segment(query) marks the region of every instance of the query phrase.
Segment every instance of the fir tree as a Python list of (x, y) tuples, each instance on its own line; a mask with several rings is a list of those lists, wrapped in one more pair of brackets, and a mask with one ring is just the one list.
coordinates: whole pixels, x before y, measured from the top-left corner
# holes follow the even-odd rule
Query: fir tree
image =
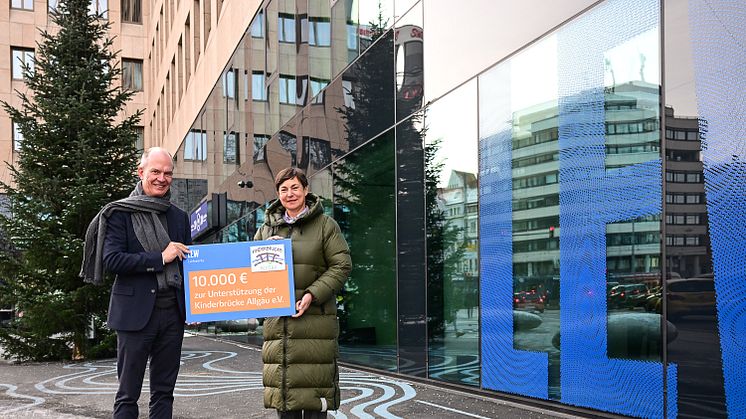
[(3, 101), (2, 106), (19, 127), (23, 137), (15, 164), (9, 166), (12, 183), (0, 185), (7, 195), (9, 215), (0, 217), (0, 225), (11, 248), (0, 253), (0, 277), (5, 281), (0, 293), (0, 305), (12, 304), (18, 312), (18, 318), (8, 329), (0, 329), (0, 342), (7, 356), (22, 360), (56, 359), (69, 357), (73, 348), (76, 356), (94, 356), (104, 348), (111, 348), (112, 336), (103, 326), (108, 300), (108, 288), (84, 284), (78, 276), (82, 257), (82, 244), (86, 228), (92, 218), (105, 203), (124, 197), (132, 189), (137, 158), (135, 126), (142, 112), (120, 118), (133, 92), (123, 91), (115, 82), (122, 72), (108, 34), (109, 23), (100, 16), (89, 14), (89, 0), (62, 0), (51, 16), (53, 32), (42, 30), (32, 66), (23, 67), (28, 93), (16, 92), (22, 105), (17, 109)]

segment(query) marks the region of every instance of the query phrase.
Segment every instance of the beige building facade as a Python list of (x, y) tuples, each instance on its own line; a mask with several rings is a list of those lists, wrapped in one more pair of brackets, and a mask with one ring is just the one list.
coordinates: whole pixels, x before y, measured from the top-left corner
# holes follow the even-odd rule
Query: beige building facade
[[(135, 94), (124, 110), (128, 116), (140, 109), (145, 110), (140, 122), (143, 147), (158, 145), (175, 151), (181, 143), (251, 20), (260, 2), (255, 0), (180, 0), (91, 0), (91, 10), (101, 12), (111, 24), (110, 35), (114, 40), (114, 48), (119, 51), (120, 65), (125, 66), (123, 81)], [(41, 37), (40, 30), (56, 31), (49, 15), (59, 0), (0, 0), (0, 98), (16, 106), (21, 106), (15, 91), (25, 91), (26, 87), (20, 72), (20, 60), (29, 61)], [(6, 113), (0, 114), (0, 161), (12, 162), (16, 157), (15, 148), (22, 139)], [(0, 168), (0, 181), (10, 182), (10, 173), (3, 164)]]
[[(58, 0), (1, 0), (0, 5), (0, 98), (15, 106), (21, 106), (16, 91), (23, 92), (27, 89), (21, 73), (20, 60), (29, 61), (35, 50), (37, 42), (42, 42), (40, 30), (56, 31), (50, 17), (50, 11), (56, 7)], [(111, 23), (110, 35), (114, 38), (113, 47), (120, 52), (119, 59), (127, 68), (129, 86), (135, 93), (125, 110), (125, 114), (131, 114), (147, 106), (150, 83), (149, 76), (144, 70), (144, 61), (147, 51), (146, 35), (149, 18), (150, 2), (139, 0), (92, 0), (91, 10), (101, 12)], [(2, 112), (0, 116), (0, 161), (11, 162), (16, 158), (16, 149), (22, 138), (6, 113)], [(0, 168), (0, 182), (10, 182), (10, 173), (3, 164)]]

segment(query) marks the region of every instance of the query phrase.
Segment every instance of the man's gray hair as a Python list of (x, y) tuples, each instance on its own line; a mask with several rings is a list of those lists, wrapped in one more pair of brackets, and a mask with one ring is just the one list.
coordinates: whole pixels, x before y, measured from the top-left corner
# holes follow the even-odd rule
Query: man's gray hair
[(170, 157), (171, 161), (171, 166), (174, 167), (174, 162), (173, 158), (169, 152), (165, 149), (161, 147), (151, 147), (143, 152), (141, 159), (138, 167), (143, 168), (146, 166), (148, 159), (152, 153), (164, 153)]

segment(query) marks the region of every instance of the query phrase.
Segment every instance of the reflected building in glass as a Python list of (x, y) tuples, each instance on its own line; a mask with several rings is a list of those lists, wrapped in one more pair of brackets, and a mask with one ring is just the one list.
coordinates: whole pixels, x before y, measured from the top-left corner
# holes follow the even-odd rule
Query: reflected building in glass
[[(194, 234), (195, 243), (215, 243), (250, 240), (276, 194), (272, 178), (289, 165), (306, 170), (312, 191), (324, 199), (324, 210), (338, 222), (351, 248), (353, 270), (343, 292), (336, 296), (340, 329), (340, 361), (545, 407), (637, 417), (741, 417), (745, 397), (739, 384), (738, 350), (744, 339), (729, 332), (745, 327), (739, 314), (746, 304), (739, 280), (745, 267), (741, 234), (733, 234), (743, 212), (743, 153), (740, 93), (720, 92), (721, 72), (737, 82), (743, 79), (739, 66), (724, 58), (722, 67), (700, 61), (711, 50), (737, 57), (739, 41), (721, 36), (746, 33), (746, 7), (716, 0), (709, 6), (669, 0), (570, 0), (556, 4), (517, 4), (506, 11), (487, 0), (456, 6), (438, 1), (279, 0), (179, 2), (169, 19), (187, 17), (166, 36), (159, 21), (151, 32), (148, 65), (155, 83), (146, 120), (146, 144), (166, 146), (176, 154), (173, 201), (188, 212), (207, 211), (208, 225)], [(225, 334), (232, 339), (261, 344), (260, 330)]]

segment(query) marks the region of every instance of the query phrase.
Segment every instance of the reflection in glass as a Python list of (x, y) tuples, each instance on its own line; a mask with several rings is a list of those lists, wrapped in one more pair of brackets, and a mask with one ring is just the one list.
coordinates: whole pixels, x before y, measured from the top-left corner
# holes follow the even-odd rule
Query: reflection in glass
[(203, 161), (207, 159), (207, 135), (206, 131), (193, 129), (187, 135), (184, 141), (184, 147), (183, 152), (184, 160), (190, 160)]
[(329, 19), (325, 17), (309, 17), (308, 28), (308, 46), (327, 47), (331, 45), (331, 25)]
[[(659, 214), (606, 224), (606, 250), (607, 280), (606, 287), (608, 344), (607, 353), (610, 358), (636, 359), (661, 361), (663, 347), (660, 314), (652, 312), (649, 301), (661, 287), (661, 248), (660, 244), (661, 218)], [(605, 164), (607, 171), (660, 159), (659, 62), (658, 33), (657, 29), (646, 31), (606, 51), (604, 57)]]
[(265, 160), (265, 146), (270, 138), (268, 135), (263, 135), (255, 134), (253, 138), (253, 161), (257, 162)]
[(267, 101), (267, 92), (265, 84), (265, 76), (263, 71), (253, 71), (252, 74), (251, 89), (252, 87), (252, 100), (257, 101)]
[(251, 36), (257, 38), (264, 38), (264, 18), (263, 11), (260, 10), (255, 17), (250, 27)]
[(423, 52), (423, 21), (421, 2), (404, 17), (397, 22), (394, 33), (396, 68), (396, 107), (397, 121), (405, 118), (421, 107), (424, 95)]
[(224, 151), (223, 155), (224, 159), (224, 163), (233, 164), (240, 164), (239, 141), (238, 134), (234, 132), (224, 133), (224, 142), (223, 147)]
[(425, 158), (427, 269), (427, 300), (429, 355), (429, 378), (471, 385), (479, 385), (480, 370), (479, 343), (479, 286), (477, 174), (478, 170), (477, 143), (477, 103), (476, 80), (471, 82), (437, 101), (427, 109), (425, 121), (426, 133)]
[(288, 13), (284, 13), (280, 12), (282, 13), (278, 13), (278, 30), (277, 34), (279, 42), (290, 43), (296, 43), (295, 27), (296, 27), (295, 15)]
[(353, 270), (342, 294), (339, 298), (340, 344), (341, 359), (375, 368), (395, 371), (397, 367), (397, 306), (396, 299), (395, 194), (394, 137), (392, 131), (369, 143), (334, 165), (334, 216), (350, 246), (353, 265)]
[(279, 84), (279, 99), (281, 104), (288, 104), (293, 105), (297, 104), (297, 100), (296, 93), (297, 93), (295, 76), (289, 75), (280, 75)]
[(334, 4), (331, 10), (331, 67), (333, 74), (338, 74), (351, 62), (358, 56), (357, 15), (358, 17), (357, 2), (353, 0), (337, 0)]
[(506, 295), (509, 301), (500, 303), (502, 308), (512, 308), (514, 350), (526, 354), (545, 353), (548, 361), (548, 396), (555, 399), (560, 397), (559, 348), (555, 344), (560, 331), (559, 276), (560, 259), (559, 244), (561, 231), (559, 221), (559, 137), (558, 122), (556, 37), (551, 35), (480, 77), (480, 104), (489, 104), (480, 109), (480, 134), (495, 145), (486, 145), (482, 153), (497, 147), (492, 153), (509, 153), (508, 157), (495, 157), (510, 170), (510, 176), (503, 176), (495, 185), (505, 183), (503, 195), (511, 196), (511, 204), (502, 209), (511, 211), (510, 221), (499, 225), (512, 226), (512, 257), (501, 264), (512, 266), (512, 276)]
[[(721, 303), (732, 304), (733, 295), (717, 295), (715, 288), (715, 273), (710, 233), (713, 227), (710, 223), (704, 182), (711, 173), (706, 173), (702, 157), (707, 151), (704, 141), (711, 123), (700, 114), (696, 94), (698, 89), (707, 89), (707, 81), (695, 77), (695, 61), (707, 59), (707, 54), (697, 57), (694, 52), (703, 50), (708, 39), (701, 39), (702, 32), (731, 31), (719, 20), (724, 16), (729, 16), (737, 27), (746, 27), (743, 15), (720, 9), (724, 3), (720, 2), (699, 5), (694, 2), (665, 1), (663, 9), (665, 25), (665, 91), (666, 105), (664, 110), (666, 174), (664, 180), (666, 237), (665, 246), (666, 297), (661, 289), (656, 289), (645, 308), (660, 313), (665, 302), (668, 321), (675, 325), (678, 337), (667, 345), (668, 362), (677, 366), (678, 413), (680, 417), (728, 418), (724, 383), (722, 343), (718, 328), (716, 297), (725, 299)], [(717, 102), (725, 104), (729, 120), (738, 120), (726, 98), (718, 96)], [(732, 40), (730, 32), (727, 36), (718, 35), (717, 44), (726, 49)], [(718, 59), (716, 69), (721, 74), (728, 74), (727, 66)], [(723, 125), (722, 131), (735, 146), (736, 140)], [(744, 156), (728, 155), (728, 161), (736, 161)], [(728, 200), (725, 205), (737, 208), (734, 201)], [(718, 25), (710, 25), (710, 18), (718, 21)], [(717, 95), (717, 90), (713, 89), (711, 95)], [(712, 100), (706, 96), (700, 100)]]
[[(332, 11), (330, 2), (326, 0), (308, 0), (308, 75), (310, 92), (308, 92), (309, 98), (317, 96), (320, 92), (329, 82), (333, 76), (332, 71), (332, 49), (330, 48), (332, 44)], [(323, 98), (318, 98), (312, 103), (319, 103), (323, 102)]]
[(378, 35), (377, 42), (358, 60), (343, 73), (341, 85), (336, 88), (343, 92), (345, 106), (338, 108), (339, 116), (345, 123), (345, 130), (350, 149), (353, 149), (392, 126), (394, 122), (394, 79), (393, 30)]
[(393, 23), (393, 8), (394, 0), (383, 0), (375, 1), (355, 0), (359, 14), (357, 21), (356, 20), (359, 39), (359, 54), (362, 55), (365, 50), (377, 40), (380, 35), (388, 29)]

